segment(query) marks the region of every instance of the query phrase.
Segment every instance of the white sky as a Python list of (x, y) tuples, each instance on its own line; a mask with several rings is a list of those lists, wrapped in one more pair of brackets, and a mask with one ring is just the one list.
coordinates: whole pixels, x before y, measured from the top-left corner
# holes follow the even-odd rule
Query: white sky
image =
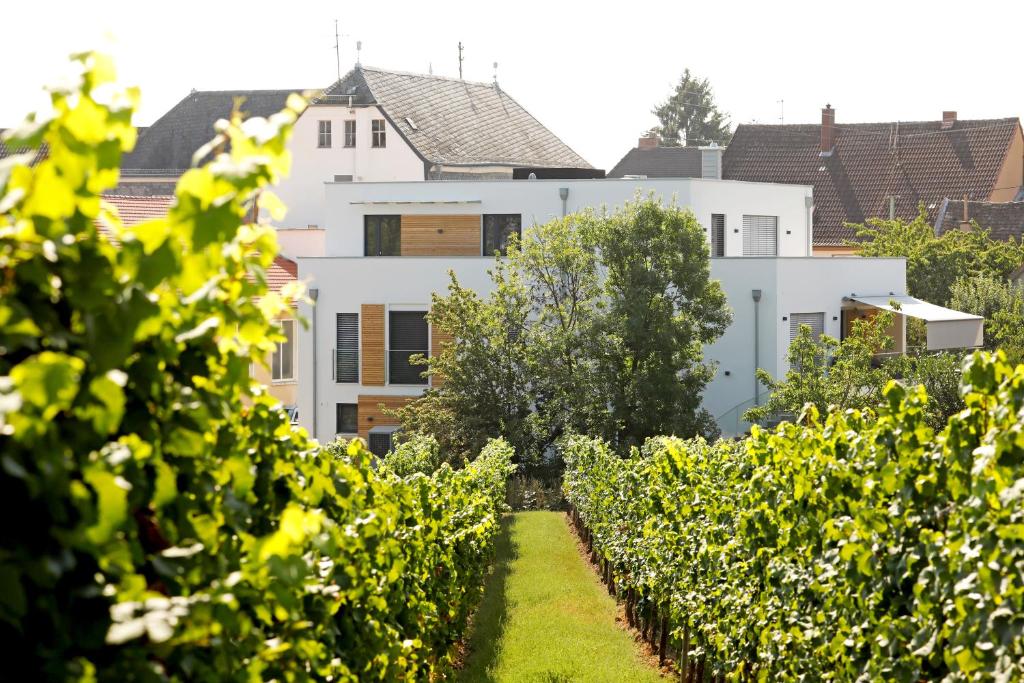
[(594, 166), (610, 168), (655, 121), (649, 110), (668, 95), (684, 67), (711, 79), (720, 105), (734, 122), (777, 123), (783, 98), (786, 122), (816, 122), (826, 101), (837, 108), (837, 122), (939, 119), (944, 108), (958, 110), (960, 118), (991, 118), (1024, 115), (1022, 2), (983, 0), (965, 3), (887, 1), (835, 2), (706, 1), (702, 2), (464, 2), (385, 0), (334, 2), (311, 0), (229, 2), (182, 0), (163, 2), (99, 0), (8, 0), (0, 4), (0, 62), (4, 65), (0, 126), (12, 126), (39, 103), (40, 86), (61, 74), (71, 51), (104, 46), (116, 55), (123, 81), (143, 87), (143, 102), (136, 124), (149, 124), (192, 89), (322, 88), (336, 78), (333, 19), (340, 20), (342, 73), (355, 62), (355, 40), (362, 40), (364, 65), (425, 73), (431, 63), (435, 74), (457, 75), (457, 42), (465, 44), (465, 78), (490, 81), (496, 60), (500, 85)]

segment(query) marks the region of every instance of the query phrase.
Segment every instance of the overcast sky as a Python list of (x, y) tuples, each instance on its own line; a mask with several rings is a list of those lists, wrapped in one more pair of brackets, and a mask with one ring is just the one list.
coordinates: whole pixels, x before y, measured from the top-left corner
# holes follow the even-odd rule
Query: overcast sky
[(943, 109), (956, 109), (962, 119), (1006, 117), (1024, 114), (1022, 2), (979, 0), (969, 3), (866, 1), (856, 3), (818, 2), (570, 2), (521, 0), (517, 3), (420, 1), (325, 2), (314, 0), (228, 2), (183, 0), (161, 3), (90, 0), (20, 1), (0, 5), (3, 96), (0, 100), (0, 126), (15, 124), (39, 102), (40, 86), (63, 72), (69, 52), (103, 46), (117, 56), (122, 80), (142, 87), (143, 101), (136, 124), (149, 124), (192, 89), (322, 88), (335, 79), (334, 19), (340, 20), (342, 73), (355, 63), (355, 40), (362, 40), (362, 63), (376, 67), (457, 76), (457, 42), (465, 44), (465, 78), (490, 82), (496, 60), (500, 86), (596, 167), (610, 168), (655, 121), (650, 108), (666, 97), (685, 66), (712, 81), (719, 104), (734, 122), (778, 123), (784, 105), (785, 122), (817, 122), (825, 102), (837, 108), (837, 122), (939, 119)]

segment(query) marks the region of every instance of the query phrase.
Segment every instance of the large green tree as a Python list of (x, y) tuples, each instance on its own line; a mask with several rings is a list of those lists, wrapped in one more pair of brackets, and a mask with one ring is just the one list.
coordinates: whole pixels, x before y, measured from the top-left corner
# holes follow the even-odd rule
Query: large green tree
[(1024, 288), (1006, 279), (983, 274), (960, 278), (952, 285), (950, 306), (956, 309), (985, 317), (985, 348), (991, 350), (1002, 348), (1011, 363), (1024, 362)]
[(731, 320), (721, 288), (711, 277), (705, 233), (691, 213), (647, 198), (628, 204), (622, 211), (609, 215), (586, 212), (531, 228), (492, 269), (495, 291), (484, 300), (452, 280), (447, 296), (435, 297), (430, 321), (454, 340), (428, 362), (429, 372), (442, 376), (444, 381), (400, 412), (406, 430), (433, 434), (444, 447), (471, 452), (486, 436), (503, 435), (527, 458), (541, 454), (565, 432), (595, 433), (625, 446), (657, 434), (712, 435), (717, 431), (711, 417), (700, 408), (701, 393), (712, 372), (702, 361), (702, 347), (718, 337)]
[(721, 146), (727, 145), (732, 137), (728, 115), (720, 110), (715, 101), (712, 86), (708, 79), (694, 76), (687, 67), (669, 97), (651, 110), (661, 123), (649, 131), (660, 139), (662, 146), (700, 146), (715, 143)]

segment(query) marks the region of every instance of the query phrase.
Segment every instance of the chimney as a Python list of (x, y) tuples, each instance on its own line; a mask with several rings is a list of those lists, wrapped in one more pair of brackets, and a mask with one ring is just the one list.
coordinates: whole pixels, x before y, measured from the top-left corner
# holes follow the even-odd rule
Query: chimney
[(835, 132), (834, 128), (835, 118), (835, 110), (831, 108), (830, 104), (826, 104), (826, 108), (822, 109), (821, 137), (820, 148), (820, 157), (830, 157), (834, 151), (835, 141)]
[(701, 178), (708, 179), (722, 179), (722, 156), (724, 149), (713, 142), (712, 145), (705, 147), (700, 147), (701, 157)]
[[(968, 195), (964, 193), (963, 202), (963, 216), (959, 226), (960, 231), (965, 232), (971, 232), (972, 228), (969, 217), (968, 204)], [(944, 112), (944, 122), (943, 126), (945, 129), (945, 114), (951, 112)], [(954, 114), (954, 120), (955, 118), (955, 112)]]
[(654, 136), (646, 136), (639, 139), (637, 148), (642, 150), (649, 149), (653, 149), (658, 147), (659, 139)]
[(941, 130), (947, 130), (952, 129), (957, 119), (957, 111), (943, 111)]

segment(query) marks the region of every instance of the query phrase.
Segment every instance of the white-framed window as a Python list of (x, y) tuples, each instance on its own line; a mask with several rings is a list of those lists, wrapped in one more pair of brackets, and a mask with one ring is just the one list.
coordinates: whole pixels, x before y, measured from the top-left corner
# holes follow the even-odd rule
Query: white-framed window
[(807, 325), (811, 330), (813, 339), (819, 339), (824, 333), (825, 312), (816, 312), (814, 313), (791, 313), (789, 317), (790, 331), (790, 344), (798, 336), (800, 325)]
[(724, 214), (712, 214), (711, 219), (710, 242), (710, 257), (716, 258), (725, 256), (725, 236), (726, 218)]
[(295, 355), (296, 351), (295, 334), (295, 320), (289, 319), (277, 321), (285, 338), (283, 342), (278, 342), (272, 357), (271, 368), (272, 381), (295, 381)]
[(743, 256), (777, 256), (778, 232), (778, 216), (743, 215)]
[(349, 148), (354, 148), (356, 145), (356, 120), (345, 120), (344, 125), (344, 147)]
[(386, 148), (386, 136), (385, 119), (375, 119), (371, 121), (372, 141), (372, 148)]
[(332, 145), (331, 133), (332, 135), (331, 121), (327, 120), (322, 120), (318, 122), (318, 148), (330, 148)]

